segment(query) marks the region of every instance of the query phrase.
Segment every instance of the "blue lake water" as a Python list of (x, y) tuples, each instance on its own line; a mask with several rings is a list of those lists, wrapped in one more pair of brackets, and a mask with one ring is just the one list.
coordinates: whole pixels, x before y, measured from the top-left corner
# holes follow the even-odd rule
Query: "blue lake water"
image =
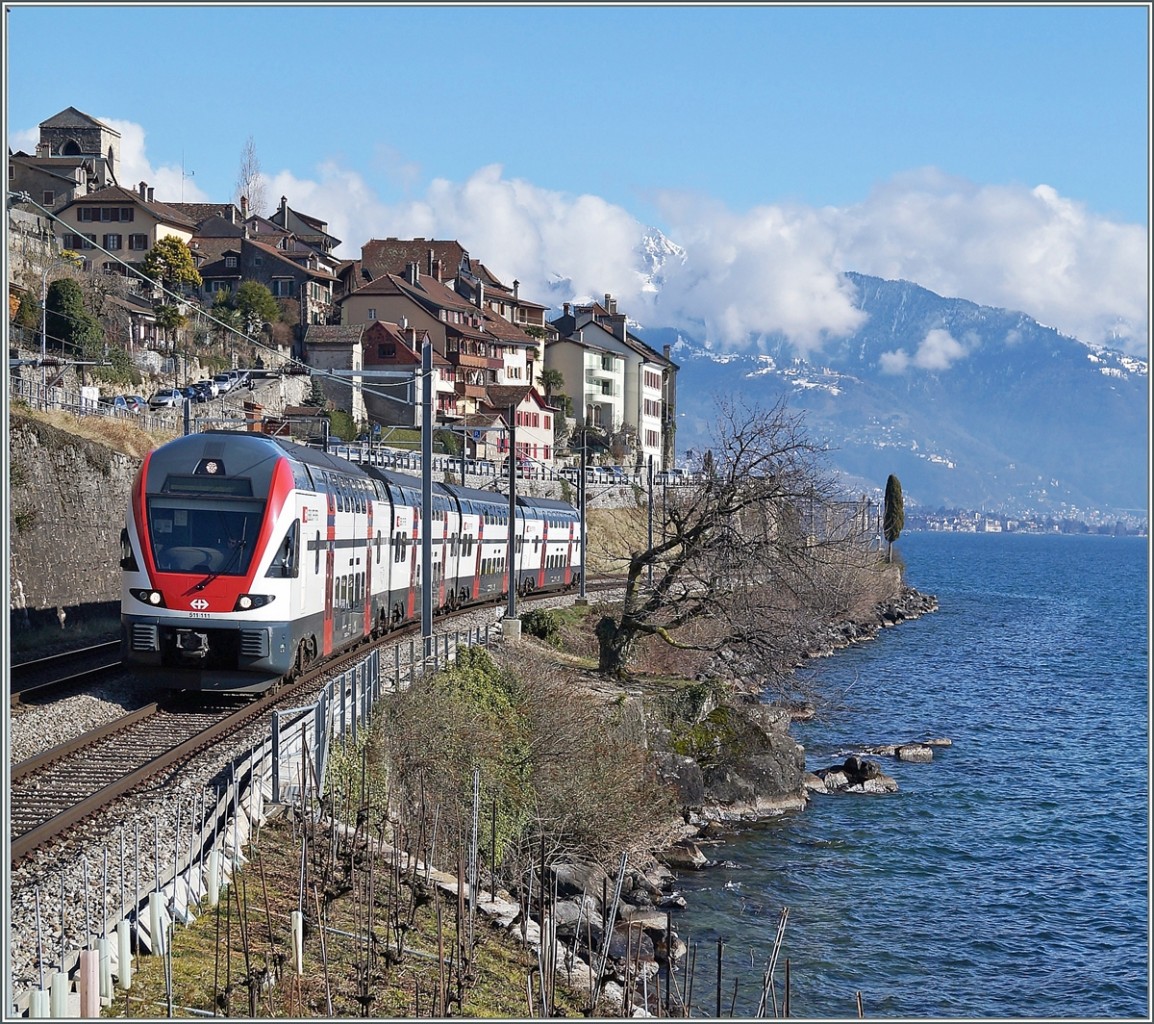
[(825, 690), (843, 694), (844, 709), (820, 721), (793, 726), (810, 770), (834, 764), (859, 747), (942, 736), (954, 741), (927, 765), (877, 759), (901, 790), (886, 796), (815, 796), (808, 807), (707, 850), (738, 865), (681, 876), (678, 886), (689, 902), (676, 927), (696, 950), (694, 1016), (715, 1016), (717, 942), (722, 939), (722, 1015), (753, 1016), (782, 908), (789, 910), (776, 976), (780, 1004), (785, 960), (789, 960), (792, 1017), (856, 1019), (858, 992), (866, 1018), (1149, 1018), (1149, 744), (1148, 553), (1146, 539), (1046, 535), (913, 533), (898, 541), (909, 584), (939, 597), (940, 609), (805, 669)]

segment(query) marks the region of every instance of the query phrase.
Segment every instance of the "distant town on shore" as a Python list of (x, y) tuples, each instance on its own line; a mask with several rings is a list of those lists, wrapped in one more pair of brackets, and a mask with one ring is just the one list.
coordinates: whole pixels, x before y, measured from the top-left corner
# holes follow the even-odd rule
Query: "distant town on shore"
[(1091, 512), (1060, 518), (1051, 515), (1007, 514), (968, 510), (942, 509), (932, 511), (906, 506), (904, 531), (912, 532), (1007, 533), (1058, 534), (1077, 534), (1115, 536), (1148, 536), (1147, 515), (1135, 513), (1121, 515)]

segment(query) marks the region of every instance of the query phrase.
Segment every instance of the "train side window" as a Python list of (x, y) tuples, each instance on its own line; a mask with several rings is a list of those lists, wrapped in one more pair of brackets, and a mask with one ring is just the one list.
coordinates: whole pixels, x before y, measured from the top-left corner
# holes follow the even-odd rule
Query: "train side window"
[(271, 562), (266, 576), (296, 578), (299, 574), (299, 561), (298, 554), (299, 548), (300, 520), (295, 520), (287, 531), (284, 539), (278, 548)]
[(381, 531), (379, 529), (376, 534), (375, 543), (375, 550), (376, 548), (375, 557), (376, 563), (379, 565), (381, 561), (381, 553), (383, 545), (383, 540)]
[(294, 485), (298, 490), (309, 491), (314, 491), (315, 487), (311, 476), (306, 465), (295, 461), (291, 463), (294, 481)]
[(130, 571), (138, 571), (138, 565), (131, 544), (127, 528), (122, 528), (120, 535), (121, 553), (120, 566), (123, 570)]
[(322, 548), (320, 531), (318, 530), (315, 536), (315, 573), (319, 575), (321, 570), (321, 548)]

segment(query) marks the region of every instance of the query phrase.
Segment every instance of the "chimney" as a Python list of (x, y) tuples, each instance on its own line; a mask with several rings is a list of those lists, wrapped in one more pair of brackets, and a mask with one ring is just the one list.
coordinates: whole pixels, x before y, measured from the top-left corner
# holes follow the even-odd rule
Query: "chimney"
[(513, 296), (516, 301), (519, 297), (519, 280), (515, 279), (513, 283)]
[(419, 284), (420, 278), (420, 274), (419, 265), (414, 262), (406, 264), (405, 280), (413, 286)]
[(437, 271), (434, 250), (430, 248), (427, 252), (427, 274), (432, 277), (439, 281), (439, 275)]
[(241, 216), (243, 220), (247, 220), (249, 215), (248, 206), (248, 197), (243, 194), (240, 198), (240, 204)]
[(612, 314), (614, 311), (612, 297), (610, 293), (604, 293), (604, 306), (607, 313)]
[(138, 193), (143, 199), (146, 195), (147, 186), (145, 182), (142, 181), (138, 183)]
[(154, 191), (153, 187), (148, 187), (147, 192), (147, 202), (154, 202)]
[(288, 210), (287, 205), (287, 197), (282, 196), (280, 200), (280, 210), (282, 217), (281, 227), (287, 229), (288, 226), (287, 217)]
[(478, 280), (475, 294), (475, 298), (477, 307), (483, 309), (484, 307), (484, 283)]
[(566, 301), (563, 305), (563, 311), (564, 311), (563, 315), (567, 317), (570, 315), (570, 303)]

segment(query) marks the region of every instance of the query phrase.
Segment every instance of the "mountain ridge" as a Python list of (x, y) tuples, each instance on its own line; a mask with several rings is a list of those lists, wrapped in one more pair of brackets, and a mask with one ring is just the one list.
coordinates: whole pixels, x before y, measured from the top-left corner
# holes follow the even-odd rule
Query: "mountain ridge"
[[(659, 351), (665, 343), (695, 387), (678, 389), (678, 455), (708, 447), (716, 395), (739, 395), (764, 407), (786, 396), (791, 407), (803, 413), (810, 437), (829, 448), (830, 464), (848, 490), (878, 497), (890, 472), (901, 478), (907, 503), (927, 508), (948, 507), (1010, 512), (1142, 511), (1147, 509), (1148, 366), (1144, 360), (1072, 338), (1019, 312), (941, 296), (911, 281), (892, 281), (850, 271), (844, 274), (856, 291), (856, 306), (867, 315), (858, 331), (826, 340), (819, 352), (801, 356), (783, 334), (762, 338), (753, 352), (721, 352), (682, 329), (636, 327), (633, 332)], [(653, 280), (660, 282), (660, 258), (655, 258)]]

